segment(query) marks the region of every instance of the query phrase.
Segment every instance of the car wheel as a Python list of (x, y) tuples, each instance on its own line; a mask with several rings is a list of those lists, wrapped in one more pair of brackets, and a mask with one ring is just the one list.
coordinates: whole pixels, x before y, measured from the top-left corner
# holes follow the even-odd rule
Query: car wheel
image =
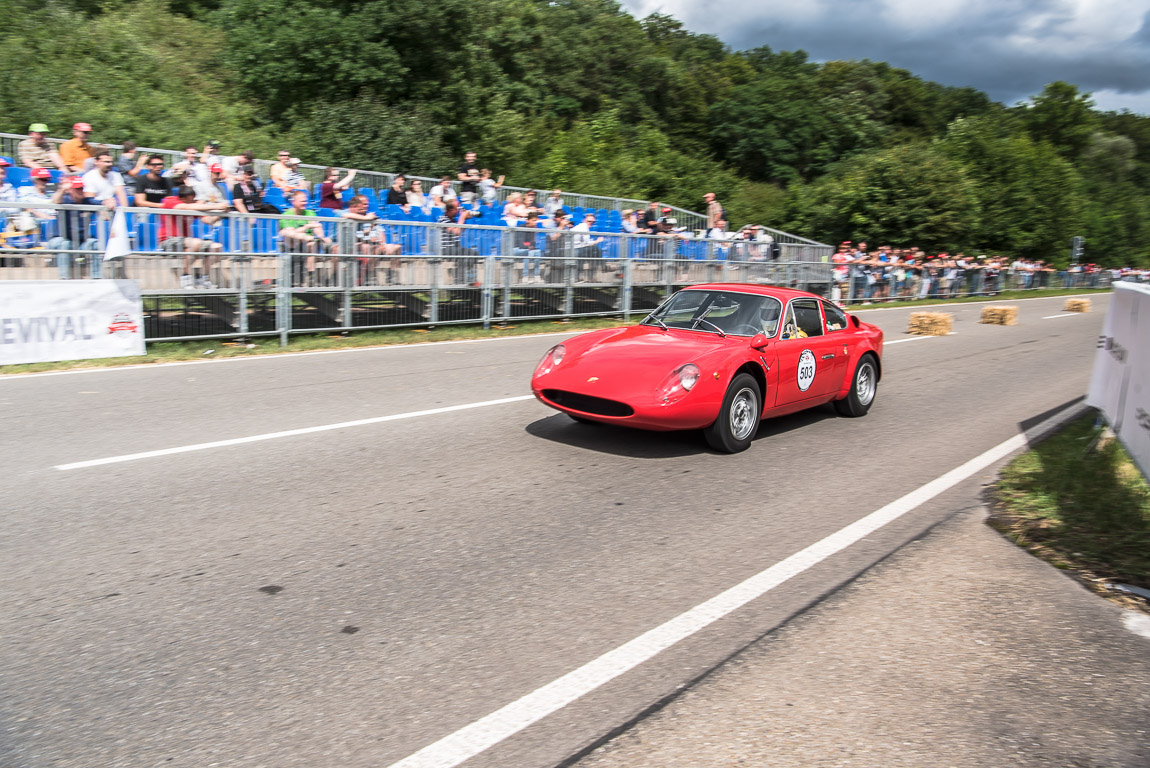
[(734, 377), (728, 388), (718, 417), (714, 423), (704, 431), (708, 444), (715, 450), (730, 453), (740, 452), (748, 448), (757, 432), (762, 411), (762, 396), (757, 381), (750, 374), (742, 373)]
[(840, 415), (850, 417), (860, 417), (866, 415), (874, 401), (877, 392), (878, 370), (874, 357), (868, 353), (861, 358), (854, 374), (850, 391), (846, 397), (840, 400), (834, 401), (834, 407)]

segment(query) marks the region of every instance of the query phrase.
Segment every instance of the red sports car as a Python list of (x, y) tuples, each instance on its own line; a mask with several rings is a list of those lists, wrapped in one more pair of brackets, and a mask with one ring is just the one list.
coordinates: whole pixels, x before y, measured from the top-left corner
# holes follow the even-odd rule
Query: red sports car
[(881, 372), (883, 332), (812, 293), (772, 286), (724, 283), (696, 285), (677, 292), (638, 325), (588, 332), (548, 349), (533, 374), (532, 389), (537, 399), (579, 421), (621, 424), (651, 430), (703, 429), (710, 446), (722, 452), (738, 452), (748, 448), (763, 417), (783, 415), (831, 401), (842, 416), (865, 416), (874, 401)]

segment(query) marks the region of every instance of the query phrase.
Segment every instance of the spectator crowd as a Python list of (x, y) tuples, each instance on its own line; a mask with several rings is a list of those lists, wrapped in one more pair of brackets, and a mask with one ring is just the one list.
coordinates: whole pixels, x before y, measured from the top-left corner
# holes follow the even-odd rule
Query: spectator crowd
[[(17, 147), (17, 159), (0, 157), (0, 210), (6, 247), (49, 221), (55, 226), (45, 249), (56, 252), (60, 278), (75, 276), (73, 259), (101, 247), (90, 231), (92, 212), (34, 207), (42, 203), (99, 205), (107, 217), (117, 208), (131, 206), (190, 214), (159, 216), (158, 250), (182, 255), (181, 288), (215, 288), (212, 276), (222, 248), (214, 234), (224, 214), (282, 214), (276, 225), (281, 250), (298, 255), (297, 280), (312, 285), (319, 265), (333, 258), (334, 243), (320, 219), (333, 216), (352, 222), (358, 259), (357, 282), (369, 281), (370, 264), (384, 262), (387, 282), (393, 281), (404, 244), (390, 241), (384, 221), (400, 220), (440, 223), (440, 252), (461, 257), (467, 283), (475, 283), (478, 251), (465, 243), (462, 226), (469, 223), (515, 228), (513, 254), (522, 261), (522, 282), (542, 282), (544, 257), (564, 255), (577, 260), (579, 279), (591, 279), (603, 254), (604, 234), (655, 235), (645, 257), (660, 258), (674, 253), (672, 241), (707, 241), (709, 257), (763, 265), (781, 259), (782, 248), (767, 229), (758, 225), (729, 230), (727, 213), (713, 191), (703, 195), (706, 227), (695, 232), (679, 224), (672, 208), (651, 200), (646, 208), (615, 210), (570, 208), (560, 187), (545, 193), (512, 191), (501, 201), (504, 177), (481, 165), (475, 152), (467, 152), (455, 173), (444, 175), (426, 191), (421, 180), (396, 174), (387, 190), (355, 189), (356, 169), (325, 168), (320, 181), (311, 183), (301, 169), (301, 160), (286, 149), (279, 151), (265, 182), (259, 177), (251, 151), (224, 157), (219, 139), (185, 147), (182, 157), (169, 165), (164, 155), (142, 151), (127, 140), (118, 156), (91, 141), (92, 125), (80, 121), (72, 126), (72, 139), (55, 144), (47, 138), (48, 125), (35, 122)], [(1003, 289), (1081, 285), (1102, 271), (1094, 265), (1075, 265), (1059, 273), (1042, 261), (942, 253), (928, 255), (918, 248), (881, 246), (872, 252), (865, 243), (843, 242), (833, 256), (834, 298), (866, 302), (995, 293)], [(1134, 280), (1144, 276), (1137, 270), (1122, 270), (1115, 276)], [(89, 275), (101, 277), (100, 260), (92, 258)], [(14, 185), (6, 177), (10, 170), (20, 184)]]

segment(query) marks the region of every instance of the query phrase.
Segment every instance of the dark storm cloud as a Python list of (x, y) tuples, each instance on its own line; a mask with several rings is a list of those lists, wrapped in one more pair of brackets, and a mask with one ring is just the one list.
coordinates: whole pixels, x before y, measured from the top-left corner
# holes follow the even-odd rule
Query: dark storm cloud
[(783, 0), (765, 4), (754, 0), (735, 0), (718, 6), (698, 0), (630, 0), (629, 7), (639, 17), (656, 10), (679, 18), (692, 31), (713, 33), (737, 50), (767, 45), (776, 50), (804, 49), (816, 60), (867, 58), (905, 68), (922, 77), (948, 85), (974, 87), (1009, 105), (1040, 92), (1045, 84), (1059, 79), (1075, 83), (1083, 90), (1135, 94), (1150, 91), (1150, 0), (1013, 0), (961, 2), (942, 0), (927, 3), (917, 0)]

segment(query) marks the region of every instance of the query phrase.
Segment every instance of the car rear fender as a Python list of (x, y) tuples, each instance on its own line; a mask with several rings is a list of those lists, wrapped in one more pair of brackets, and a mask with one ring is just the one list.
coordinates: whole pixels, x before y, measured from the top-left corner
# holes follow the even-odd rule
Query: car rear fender
[(882, 374), (882, 368), (881, 357), (869, 340), (864, 340), (854, 349), (855, 353), (848, 362), (844, 380), (835, 399), (843, 399), (849, 394), (858, 363), (864, 355), (869, 354), (874, 358), (877, 370), (877, 377), (881, 382)]

